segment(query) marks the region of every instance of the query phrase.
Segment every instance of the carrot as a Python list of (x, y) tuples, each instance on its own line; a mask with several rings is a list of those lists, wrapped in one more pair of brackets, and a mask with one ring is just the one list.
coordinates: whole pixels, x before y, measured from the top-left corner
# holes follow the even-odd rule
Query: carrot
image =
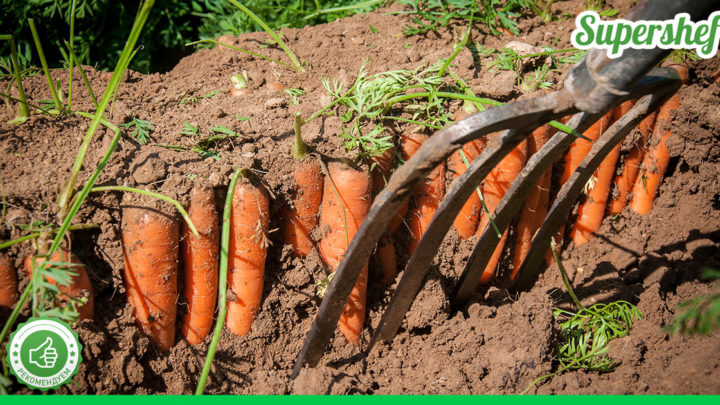
[(124, 250), (125, 267), (124, 271), (128, 300), (133, 307), (136, 320), (139, 326), (161, 350), (168, 351), (174, 344), (177, 307), (177, 280), (179, 241), (179, 225), (175, 219), (149, 208), (130, 207), (123, 211), (121, 226)]
[[(617, 161), (620, 155), (620, 144), (617, 144), (603, 160), (594, 173), (595, 179), (589, 183), (589, 188), (586, 201), (579, 206), (576, 221), (571, 231), (571, 235), (575, 244), (580, 245), (587, 243), (600, 228), (606, 209), (606, 205), (608, 198), (612, 181), (615, 174), (615, 169)], [(627, 114), (635, 103), (635, 100), (629, 100), (619, 105), (612, 111), (614, 120), (618, 119)]]
[[(482, 190), (483, 196), (488, 210), (492, 214), (510, 186), (522, 169), (526, 161), (527, 153), (527, 141), (523, 141), (510, 152), (488, 175), (485, 179)], [(507, 229), (506, 229), (499, 242), (479, 281), (480, 285), (489, 283), (494, 274), (500, 258), (502, 254), (507, 234)], [(488, 216), (484, 215), (481, 219), (480, 224), (477, 231), (479, 236), (483, 232), (490, 222)]]
[(295, 255), (301, 257), (307, 256), (313, 250), (314, 242), (310, 234), (318, 225), (318, 213), (322, 197), (322, 175), (319, 163), (313, 159), (303, 159), (292, 173), (295, 183), (292, 198), (292, 207), (286, 206), (283, 211), (283, 238), (286, 242), (291, 244)]
[(12, 309), (17, 301), (18, 299), (18, 284), (16, 270), (10, 259), (5, 254), (0, 254), (0, 308)]
[(265, 84), (270, 90), (275, 91), (284, 91), (287, 87), (282, 83), (278, 81), (269, 81)]
[[(401, 224), (405, 213), (396, 212), (395, 217), (388, 228), (387, 232), (380, 238), (374, 256), (375, 263), (381, 268), (383, 275), (382, 282), (389, 285), (393, 282), (398, 271), (395, 248), (389, 235), (393, 233)], [(371, 157), (373, 161), (370, 173), (372, 177), (373, 189), (373, 196), (377, 195), (386, 185), (395, 163), (395, 147), (387, 148), (382, 154)]]
[(248, 87), (248, 83), (249, 79), (247, 71), (243, 70), (242, 72), (232, 76), (231, 78), (232, 86), (230, 90), (230, 94), (234, 97), (238, 97), (251, 94), (252, 92)]
[(232, 203), (229, 248), (230, 265), (228, 275), (228, 281), (232, 294), (228, 300), (227, 323), (228, 329), (233, 333), (240, 336), (248, 335), (251, 325), (259, 309), (262, 298), (265, 265), (267, 250), (270, 243), (268, 238), (269, 226), (269, 198), (266, 189), (245, 177), (238, 182), (235, 190)]
[[(472, 193), (459, 212), (453, 223), (454, 228), (462, 239), (466, 239), (472, 236), (476, 230), (481, 208), (481, 203), (477, 193)], [(455, 179), (462, 175), (467, 169), (465, 162), (466, 160), (468, 164), (479, 154), (473, 142), (469, 142), (451, 155), (448, 161), (448, 169), (452, 172)], [(461, 155), (460, 151), (464, 153), (465, 161)]]
[[(527, 255), (530, 248), (533, 237), (538, 229), (541, 227), (548, 210), (549, 204), (550, 184), (552, 172), (550, 167), (540, 178), (534, 188), (529, 192), (516, 226), (516, 239), (512, 259), (513, 269), (510, 276), (510, 280), (514, 280), (521, 265)], [(527, 140), (527, 151), (528, 157), (538, 152), (550, 138), (550, 126), (544, 125), (535, 130)]]
[[(319, 243), (319, 252), (322, 260), (334, 270), (337, 268), (349, 245), (370, 209), (371, 203), (372, 179), (366, 172), (338, 163), (329, 164), (324, 187), (320, 221), (320, 227), (323, 231), (323, 236)], [(338, 327), (349, 343), (359, 346), (361, 332), (365, 317), (367, 287), (368, 267), (366, 262), (353, 289), (339, 321)]]
[[(633, 196), (630, 202), (630, 208), (637, 213), (643, 215), (648, 213), (651, 209), (660, 184), (670, 161), (670, 157), (666, 142), (672, 134), (672, 114), (680, 105), (680, 95), (676, 93), (662, 105), (658, 112), (650, 147), (643, 157), (642, 168), (634, 183), (632, 191)], [(672, 66), (677, 70), (684, 82), (688, 81), (688, 69), (683, 66)]]
[[(78, 315), (78, 319), (93, 319), (94, 309), (94, 292), (88, 275), (85, 267), (75, 255), (63, 248), (51, 255), (50, 262), (70, 263), (74, 266), (65, 266), (61, 268), (74, 273), (68, 286), (58, 286), (60, 293), (59, 297), (62, 302), (68, 303), (71, 298), (79, 299), (86, 298), (87, 302), (77, 307)], [(24, 263), (25, 271), (29, 278), (33, 276), (33, 256), (26, 256)], [(41, 266), (45, 259), (41, 257), (35, 257), (35, 267)], [(47, 282), (56, 286), (56, 281), (48, 277)]]
[[(415, 207), (410, 211), (409, 215), (410, 241), (408, 247), (408, 253), (412, 254), (433, 217), (444, 195), (445, 189), (445, 164), (440, 164), (428, 174), (424, 180), (417, 188), (415, 194)], [(419, 148), (422, 143), (427, 139), (427, 136), (416, 133), (405, 133), (401, 138), (401, 147), (404, 160), (408, 160)]]
[(652, 133), (657, 115), (657, 110), (644, 119), (638, 126), (640, 137), (624, 158), (623, 167), (622, 172), (616, 176), (613, 182), (613, 186), (614, 194), (608, 206), (608, 215), (614, 215), (620, 213), (627, 204), (627, 200), (638, 173), (645, 151), (645, 146), (649, 137)]
[(395, 161), (395, 146), (387, 149), (381, 154), (372, 157), (373, 162), (371, 172), (373, 184), (373, 195), (377, 195), (385, 186), (391, 174)]
[(187, 300), (188, 306), (181, 329), (183, 335), (189, 344), (197, 344), (204, 341), (212, 326), (217, 296), (219, 252), (219, 221), (215, 201), (214, 191), (211, 187), (195, 186), (191, 192), (188, 213), (191, 220), (199, 232), (200, 237), (194, 236), (184, 221), (182, 225), (182, 234), (181, 249), (183, 261), (184, 277), (184, 294)]
[(380, 239), (374, 256), (377, 263), (383, 272), (382, 282), (386, 284), (391, 284), (393, 283), (398, 272), (398, 269), (395, 248), (391, 239), (386, 233)]
[[(570, 178), (572, 174), (577, 168), (588, 153), (592, 147), (593, 143), (583, 139), (576, 139), (571, 145), (564, 160), (564, 167), (560, 177), (560, 184), (565, 184)], [(602, 117), (583, 133), (585, 137), (593, 141), (597, 140), (610, 124), (612, 119), (613, 111), (610, 111)], [(563, 245), (566, 224), (562, 222), (555, 236), (558, 249)], [(546, 263), (550, 264), (554, 262), (550, 249), (546, 255)]]

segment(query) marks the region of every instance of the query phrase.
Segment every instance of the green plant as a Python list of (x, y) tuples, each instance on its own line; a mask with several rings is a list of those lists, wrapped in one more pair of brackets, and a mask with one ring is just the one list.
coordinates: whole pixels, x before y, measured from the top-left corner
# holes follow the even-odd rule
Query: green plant
[(236, 132), (226, 127), (221, 125), (209, 128), (210, 135), (204, 138), (198, 139), (200, 132), (200, 128), (192, 125), (188, 122), (184, 122), (183, 129), (179, 134), (190, 136), (194, 144), (191, 146), (176, 145), (168, 144), (153, 143), (152, 146), (157, 146), (176, 151), (193, 151), (197, 153), (203, 158), (211, 157), (217, 160), (221, 160), (219, 154), (211, 149), (216, 145), (218, 141), (239, 136)]
[(528, 92), (532, 92), (538, 89), (548, 89), (552, 87), (552, 83), (546, 80), (548, 75), (550, 71), (550, 64), (543, 64), (534, 71), (527, 75), (523, 77), (520, 87), (523, 91)]
[(556, 354), (559, 366), (557, 371), (540, 377), (534, 380), (523, 392), (524, 393), (543, 380), (573, 369), (584, 369), (589, 371), (608, 372), (612, 371), (620, 364), (615, 360), (606, 354), (609, 349), (607, 345), (611, 340), (623, 337), (628, 335), (635, 321), (642, 318), (642, 314), (637, 307), (626, 301), (617, 301), (607, 304), (597, 303), (589, 307), (583, 306), (576, 296), (571, 286), (563, 265), (557, 253), (554, 238), (551, 242), (551, 250), (565, 287), (578, 309), (577, 313), (556, 307), (552, 313), (558, 322), (559, 334), (556, 346)]
[[(18, 106), (18, 110), (15, 118), (8, 123), (20, 125), (29, 119), (29, 112), (27, 104), (26, 97), (22, 84), (22, 77), (20, 73), (20, 63), (17, 52), (14, 39), (12, 35), (0, 35), (0, 41), (5, 41), (9, 42), (11, 50), (12, 72), (17, 86), (20, 102)], [(9, 74), (11, 70), (6, 66)], [(8, 92), (9, 94), (9, 87)]]
[(542, 18), (546, 23), (553, 21), (552, 5), (555, 0), (533, 0), (529, 2), (529, 6), (535, 14)]
[(131, 121), (118, 125), (119, 127), (127, 129), (134, 128), (130, 134), (131, 137), (136, 140), (139, 144), (143, 145), (147, 144), (150, 139), (150, 135), (154, 132), (155, 128), (155, 124), (149, 121), (144, 120), (133, 117)]
[(306, 92), (301, 88), (292, 88), (290, 89), (285, 89), (284, 91), (289, 95), (291, 99), (290, 103), (291, 105), (295, 105), (299, 104), (298, 97), (306, 94)]
[[(715, 329), (720, 326), (720, 292), (701, 295), (691, 300), (683, 302), (678, 306), (678, 310), (682, 310), (663, 328), (672, 335), (683, 334), (692, 334), (708, 335)], [(720, 271), (708, 268), (703, 268), (701, 277), (706, 280), (714, 280), (717, 288), (717, 280), (720, 280)]]
[(431, 31), (436, 32), (439, 28), (446, 27), (451, 23), (458, 22), (464, 25), (477, 23), (481, 23), (493, 35), (499, 35), (501, 29), (507, 29), (517, 36), (518, 32), (516, 19), (522, 16), (524, 11), (529, 9), (533, 0), (486, 0), (482, 1), (470, 0), (399, 0), (400, 3), (410, 7), (409, 11), (398, 12), (394, 14), (410, 14), (414, 24), (403, 27), (403, 33), (407, 36), (423, 34)]

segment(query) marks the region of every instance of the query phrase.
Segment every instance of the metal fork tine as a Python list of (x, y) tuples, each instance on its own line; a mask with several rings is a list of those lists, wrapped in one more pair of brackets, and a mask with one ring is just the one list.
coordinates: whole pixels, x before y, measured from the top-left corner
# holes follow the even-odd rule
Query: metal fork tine
[[(529, 132), (533, 128), (571, 110), (573, 100), (564, 89), (544, 96), (501, 106), (479, 113), (436, 133), (427, 140), (414, 155), (392, 175), (386, 187), (376, 198), (366, 219), (361, 225), (337, 269), (334, 277), (319, 308), (318, 313), (296, 361), (291, 377), (296, 377), (304, 364), (316, 365), (334, 332), (345, 304), (361, 270), (394, 213), (403, 201), (434, 167), (446, 160), (452, 152), (466, 143), (478, 138), (483, 135), (509, 128), (516, 128), (520, 131)], [(490, 140), (489, 145), (500, 141)]]
[(425, 277), (443, 239), (465, 202), (475, 190), (478, 185), (499, 161), (527, 136), (527, 131), (508, 130), (496, 135), (496, 141), (489, 143), (481, 155), (472, 162), (464, 174), (460, 176), (445, 196), (419, 242), (404, 271), (389, 305), (372, 337), (367, 350), (370, 351), (381, 337), (386, 341), (390, 341), (395, 334), (401, 322), (409, 308)]
[[(409, 261), (391, 301), (371, 339), (368, 349), (369, 352), (380, 339), (388, 342), (392, 340), (420, 288), (438, 248), (463, 204), (481, 181), (498, 162), (528, 134), (511, 130), (499, 136), (504, 140), (502, 152), (492, 148), (486, 148), (483, 154), (473, 161), (465, 173), (455, 182), (443, 201)], [(530, 190), (537, 182), (542, 173), (555, 162), (576, 138), (571, 134), (558, 132), (546, 145), (543, 149), (533, 156), (501, 201), (494, 214), (494, 219), (501, 232), (509, 225), (521, 207)], [(474, 290), (482, 271), (499, 240), (494, 230), (488, 226), (475, 248), (458, 284), (453, 302), (456, 306), (466, 301)], [(582, 133), (603, 114), (578, 113), (567, 125)], [(660, 79), (650, 75), (644, 80), (640, 81), (634, 90), (632, 97), (643, 95), (655, 88)], [(480, 269), (473, 273), (472, 268)]]
[[(520, 210), (527, 196), (542, 175), (564, 152), (577, 137), (559, 130), (538, 152), (531, 156), (526, 165), (503, 197), (492, 215), (499, 232), (503, 233)], [(477, 243), (458, 282), (454, 295), (453, 304), (456, 307), (460, 306), (468, 300), (476, 289), (479, 280), (500, 239), (492, 225), (488, 224)], [(583, 132), (602, 116), (601, 114), (578, 113), (571, 118), (567, 125), (579, 132)]]
[(624, 116), (608, 128), (595, 143), (589, 153), (568, 181), (561, 189), (546, 218), (540, 230), (536, 233), (526, 259), (520, 267), (517, 279), (512, 285), (513, 289), (526, 289), (532, 286), (539, 269), (544, 259), (545, 253), (549, 247), (550, 238), (554, 235), (562, 222), (579, 196), (588, 180), (605, 157), (634, 128), (648, 115), (654, 111), (680, 87), (680, 81), (667, 80), (667, 85), (659, 89), (656, 93), (645, 96)]

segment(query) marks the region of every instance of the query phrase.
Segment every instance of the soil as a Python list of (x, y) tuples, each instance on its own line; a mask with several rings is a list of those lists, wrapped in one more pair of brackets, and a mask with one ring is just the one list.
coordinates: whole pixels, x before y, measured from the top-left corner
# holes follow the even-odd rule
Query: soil
[[(205, 392), (220, 394), (512, 394), (521, 392), (533, 379), (556, 370), (553, 342), (557, 331), (552, 315), (553, 307), (573, 308), (554, 266), (549, 267), (530, 291), (517, 294), (494, 287), (484, 288), (462, 311), (450, 311), (449, 297), (475, 241), (463, 241), (451, 230), (437, 256), (429, 276), (394, 341), (365, 356), (337, 332), (319, 367), (303, 370), (294, 381), (288, 376), (320, 303), (313, 284), (327, 275), (316, 253), (303, 260), (295, 258), (276, 232), (271, 232), (262, 305), (248, 337), (222, 334)], [(449, 56), (462, 28), (452, 26), (424, 36), (403, 37), (400, 29), (411, 20), (406, 16), (387, 14), (402, 9), (396, 6), (314, 27), (282, 30), (286, 42), (308, 66), (305, 74), (222, 47), (197, 51), (164, 75), (130, 72), (122, 83), (110, 120), (119, 124), (135, 117), (156, 123), (150, 144), (142, 145), (125, 135), (96, 184), (133, 186), (158, 192), (186, 203), (193, 183), (212, 184), (220, 204), (234, 167), (251, 168), (273, 193), (271, 230), (279, 227), (279, 212), (290, 194), (294, 113), (309, 116), (330, 101), (319, 79), (326, 77), (350, 83), (365, 62), (370, 74), (397, 69), (413, 69)], [(673, 123), (672, 161), (652, 212), (642, 217), (627, 210), (613, 218), (606, 218), (598, 235), (585, 246), (566, 246), (562, 256), (577, 294), (584, 304), (622, 299), (635, 303), (644, 314), (627, 337), (611, 342), (610, 355), (622, 363), (613, 373), (573, 371), (550, 378), (529, 392), (541, 394), (720, 394), (720, 330), (708, 336), (669, 336), (662, 328), (678, 311), (678, 304), (719, 287), (700, 278), (702, 267), (720, 268), (720, 87), (711, 78), (720, 66), (719, 58), (691, 63), (691, 81), (679, 91), (683, 100)], [(168, 353), (160, 352), (136, 326), (125, 295), (120, 227), (122, 209), (139, 201), (111, 191), (91, 194), (75, 222), (99, 224), (99, 229), (73, 232), (72, 248), (87, 265), (95, 292), (95, 318), (75, 327), (84, 345), (83, 362), (73, 384), (63, 386), (56, 393), (91, 393), (186, 394), (194, 391), (209, 342), (191, 347), (178, 335), (177, 342)], [(35, 113), (19, 128), (4, 123), (15, 116), (13, 108), (0, 107), (0, 159), (5, 207), (1, 238), (6, 240), (22, 236), (21, 225), (39, 221), (53, 222), (56, 196), (70, 169), (90, 120), (76, 116), (54, 118)], [(514, 72), (494, 75), (465, 48), (451, 68), (480, 96), (506, 101), (533, 96), (518, 89)], [(574, 21), (563, 19), (546, 25), (537, 17), (521, 19), (519, 36), (473, 36), (484, 47), (501, 48), (513, 40), (540, 47), (568, 48)], [(305, 125), (303, 135), (310, 147), (327, 161), (348, 156), (338, 135), (342, 121), (333, 114)], [(186, 122), (199, 128), (201, 136), (208, 136), (211, 127), (224, 126), (239, 134), (214, 145), (220, 160), (190, 151), (169, 150), (151, 143), (193, 146), (193, 137), (180, 134)], [(368, 311), (363, 340), (366, 345), (394, 289), (381, 284), (379, 270), (371, 262)], [(91, 147), (77, 184), (84, 184), (106, 150), (113, 134), (101, 127)], [(30, 100), (50, 99), (45, 78), (38, 75), (23, 80)], [(251, 93), (240, 97), (229, 96), (230, 77), (244, 69), (249, 73)], [(239, 47), (254, 50), (267, 39), (264, 32), (220, 39)], [(81, 83), (75, 82), (73, 109), (92, 112), (93, 105)], [(85, 67), (96, 94), (102, 93), (111, 74)], [(296, 106), (273, 82), (306, 90)], [(17, 266), (33, 247), (26, 242), (7, 249)], [(583, 6), (581, 1), (556, 1), (554, 10), (574, 14)], [(549, 79), (558, 89), (568, 68), (551, 73)], [(625, 16), (633, 1), (609, 1)], [(259, 51), (282, 61), (286, 57), (272, 46)], [(67, 73), (53, 70), (52, 75), (67, 89)], [(27, 282), (24, 272), (18, 272), (22, 288)], [(395, 241), (401, 253), (405, 242)], [(179, 298), (180, 315), (186, 304)], [(163, 203), (155, 206), (172, 213)]]

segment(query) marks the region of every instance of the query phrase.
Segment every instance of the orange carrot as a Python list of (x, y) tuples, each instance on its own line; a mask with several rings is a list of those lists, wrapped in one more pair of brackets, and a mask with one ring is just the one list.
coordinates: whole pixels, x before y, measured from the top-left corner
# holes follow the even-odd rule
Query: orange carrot
[(382, 282), (386, 284), (392, 284), (394, 281), (398, 271), (397, 261), (395, 248), (391, 239), (386, 233), (379, 240), (375, 255), (376, 261), (383, 273)]
[(387, 148), (382, 154), (372, 157), (373, 165), (371, 172), (373, 183), (373, 195), (377, 195), (385, 186), (391, 174), (395, 161), (395, 147)]
[[(337, 163), (333, 163), (329, 165), (324, 187), (320, 223), (323, 234), (318, 246), (321, 259), (335, 271), (355, 234), (369, 211), (371, 204), (372, 180), (366, 172)], [(368, 267), (366, 262), (353, 289), (339, 321), (338, 327), (349, 343), (359, 346), (361, 332), (365, 317), (367, 287)]]
[(128, 300), (133, 307), (136, 320), (139, 326), (161, 350), (168, 351), (174, 344), (177, 307), (177, 278), (179, 247), (179, 226), (175, 219), (149, 208), (130, 207), (125, 209), (122, 216), (122, 231), (125, 265), (124, 273)]
[[(482, 206), (478, 194), (473, 192), (461, 209), (453, 223), (454, 228), (462, 239), (466, 239), (470, 237), (475, 233), (480, 213)], [(469, 142), (460, 149), (454, 152), (448, 160), (448, 169), (452, 171), (455, 179), (462, 175), (467, 169), (465, 162), (460, 154), (461, 149), (464, 154), (466, 160), (468, 164), (479, 154), (473, 142)]]
[(644, 119), (638, 126), (640, 137), (624, 158), (622, 173), (616, 176), (613, 182), (614, 195), (611, 200), (608, 206), (608, 215), (614, 215), (620, 213), (627, 204), (627, 200), (638, 173), (645, 151), (645, 146), (649, 137), (652, 133), (657, 115), (657, 110)]
[(265, 265), (267, 250), (270, 243), (268, 238), (269, 226), (269, 199), (266, 189), (261, 185), (257, 185), (247, 177), (238, 181), (232, 200), (229, 247), (229, 260), (228, 283), (232, 293), (228, 299), (227, 322), (228, 329), (233, 333), (240, 336), (248, 335), (251, 325), (259, 309), (262, 298)]
[(182, 327), (182, 333), (189, 344), (197, 344), (202, 342), (208, 334), (212, 326), (217, 296), (219, 249), (219, 221), (215, 201), (214, 190), (210, 187), (196, 186), (191, 190), (188, 214), (200, 236), (194, 236), (184, 221), (182, 225), (182, 235), (181, 248), (183, 260), (184, 276), (184, 294), (187, 300), (188, 308)]
[[(647, 214), (651, 209), (659, 187), (669, 163), (670, 157), (666, 142), (672, 134), (672, 114), (680, 105), (680, 96), (677, 92), (667, 101), (659, 109), (649, 149), (644, 156), (641, 170), (634, 183), (632, 191), (633, 196), (629, 208), (641, 215)], [(684, 82), (688, 81), (688, 70), (683, 66), (672, 66), (677, 70)]]
[(10, 259), (5, 254), (0, 254), (0, 308), (12, 309), (17, 301), (18, 297), (18, 284), (16, 270)]
[(294, 254), (300, 257), (306, 256), (312, 251), (314, 244), (310, 233), (318, 226), (318, 213), (322, 197), (322, 176), (319, 163), (314, 159), (303, 159), (293, 172), (295, 183), (292, 198), (292, 207), (285, 207), (283, 211), (283, 239), (292, 245)]
[[(501, 161), (488, 175), (485, 179), (482, 191), (484, 199), (489, 212), (493, 213), (501, 200), (510, 186), (522, 169), (526, 161), (527, 153), (527, 141), (523, 141), (506, 156)], [(493, 276), (502, 254), (507, 234), (507, 229), (506, 229), (499, 242), (479, 281), (480, 285), (489, 283)], [(478, 229), (478, 236), (480, 236), (490, 222), (488, 216), (484, 215), (481, 219)]]
[[(444, 196), (445, 190), (445, 165), (442, 163), (432, 170), (424, 180), (417, 188), (415, 194), (415, 207), (410, 211), (409, 215), (410, 241), (408, 247), (408, 253), (412, 254), (424, 232), (427, 228), (439, 205)], [(427, 139), (427, 136), (416, 133), (405, 133), (401, 138), (401, 147), (404, 160), (408, 160), (419, 148), (422, 143)]]
[[(571, 231), (571, 235), (575, 244), (580, 245), (587, 243), (600, 228), (606, 209), (606, 205), (610, 190), (611, 183), (615, 174), (615, 169), (617, 161), (620, 155), (620, 144), (617, 144), (603, 160), (594, 173), (594, 178), (589, 184), (589, 188), (586, 201), (579, 206), (576, 221)], [(635, 100), (629, 100), (619, 105), (612, 111), (614, 120), (618, 119), (628, 113), (635, 103)]]
[[(592, 147), (593, 143), (583, 139), (576, 139), (571, 145), (564, 160), (565, 164), (560, 177), (560, 184), (566, 183), (588, 153)], [(613, 111), (609, 111), (582, 134), (587, 138), (593, 141), (597, 140), (600, 136), (609, 126), (612, 119)], [(558, 249), (562, 246), (564, 237), (566, 224), (562, 223), (555, 236)], [(546, 256), (546, 262), (553, 263), (552, 254), (549, 250)]]
[[(529, 193), (521, 212), (516, 228), (516, 239), (512, 259), (513, 269), (510, 276), (510, 280), (514, 280), (521, 265), (527, 255), (531, 245), (532, 239), (538, 229), (540, 228), (548, 210), (551, 176), (552, 170), (550, 167), (540, 178), (535, 186)], [(536, 153), (541, 149), (550, 138), (550, 126), (544, 125), (535, 130), (527, 140), (527, 153), (529, 157)]]
[[(79, 299), (84, 298), (88, 300), (82, 305), (78, 306), (78, 319), (93, 319), (94, 309), (94, 292), (88, 275), (85, 267), (75, 255), (63, 248), (51, 255), (50, 262), (72, 263), (72, 266), (65, 266), (60, 268), (74, 273), (68, 286), (59, 286), (60, 296), (60, 300), (65, 303), (69, 302), (71, 298)], [(33, 256), (26, 256), (24, 263), (25, 271), (28, 277), (32, 277), (33, 271)], [(40, 257), (35, 257), (35, 266), (41, 266), (45, 259)], [(51, 278), (47, 278), (48, 283), (56, 285), (56, 281)]]

